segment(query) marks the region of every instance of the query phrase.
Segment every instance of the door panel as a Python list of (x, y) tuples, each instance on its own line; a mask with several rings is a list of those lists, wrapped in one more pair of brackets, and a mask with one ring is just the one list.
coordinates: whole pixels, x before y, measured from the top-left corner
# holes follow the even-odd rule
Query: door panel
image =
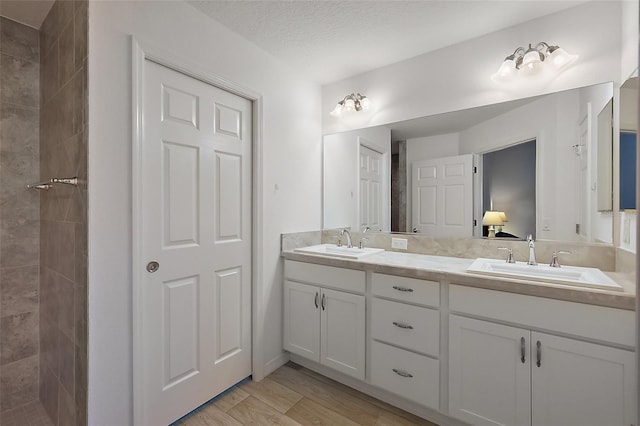
[(473, 235), (473, 154), (454, 157), (449, 157), (412, 163), (412, 197), (413, 201), (412, 214), (413, 228), (419, 232), (429, 236), (440, 237), (468, 237)]
[(285, 311), (284, 326), (284, 349), (320, 363), (320, 311), (321, 293), (319, 287), (312, 286), (298, 283), (286, 280), (284, 287), (285, 294), (284, 297)]
[[(165, 376), (164, 387), (169, 388), (192, 374), (197, 374), (199, 369), (199, 345), (197, 329), (197, 320), (199, 307), (197, 302), (199, 289), (199, 277), (194, 276), (165, 282), (163, 288), (163, 297), (164, 303), (163, 322), (165, 341), (163, 354), (165, 363)], [(184, 312), (190, 312), (190, 315), (185, 315)]]
[(382, 182), (383, 178), (382, 169), (382, 154), (367, 147), (361, 144), (359, 147), (360, 154), (360, 228), (368, 226), (373, 230), (382, 230)]
[(449, 393), (450, 415), (475, 425), (510, 425), (517, 426), (530, 424), (531, 410), (529, 340), (530, 331), (468, 318), (450, 315), (450, 362), (449, 366), (450, 376)]
[(532, 406), (532, 425), (537, 426), (549, 425), (580, 426), (624, 426), (635, 424), (635, 358), (633, 352), (541, 333), (532, 332), (532, 357), (537, 357), (537, 342), (540, 342), (540, 366), (534, 361), (532, 368)]
[(349, 375), (364, 380), (365, 346), (365, 296), (326, 289), (322, 289), (321, 310), (321, 363)]
[(142, 283), (142, 333), (141, 356), (144, 361), (142, 371), (141, 418), (144, 424), (169, 424), (251, 374), (251, 102), (175, 71), (146, 60), (144, 66), (143, 131), (141, 181), (141, 241), (143, 263), (157, 261), (160, 267), (154, 272), (145, 272)]

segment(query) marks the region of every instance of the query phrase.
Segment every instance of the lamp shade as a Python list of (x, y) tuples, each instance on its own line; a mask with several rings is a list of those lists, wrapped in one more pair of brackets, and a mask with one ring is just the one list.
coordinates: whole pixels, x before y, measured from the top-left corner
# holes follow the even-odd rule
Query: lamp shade
[(548, 58), (555, 67), (559, 69), (568, 66), (574, 62), (578, 59), (578, 55), (572, 55), (567, 52), (562, 48), (558, 47), (550, 53)]
[(529, 48), (524, 55), (522, 60), (522, 64), (520, 67), (520, 69), (529, 74), (533, 74), (537, 72), (542, 63), (544, 59), (544, 55), (540, 52), (529, 45)]
[(496, 211), (492, 211), (488, 210), (490, 211), (486, 211), (483, 217), (482, 222), (483, 225), (494, 226), (499, 225), (503, 225), (503, 219), (502, 221), (503, 214), (505, 218), (504, 212)]
[(513, 76), (516, 71), (516, 63), (514, 59), (507, 58), (501, 65), (497, 72), (492, 76), (492, 81), (505, 81), (509, 79)]
[(500, 212), (499, 211), (500, 215), (500, 216), (503, 223), (506, 222), (508, 222), (508, 219), (505, 213), (501, 211)]
[(366, 96), (362, 96), (361, 100), (360, 98), (360, 104), (361, 102), (362, 109), (367, 110), (370, 106), (370, 100)]
[(337, 116), (341, 114), (344, 108), (344, 104), (342, 101), (337, 103), (335, 108), (330, 112), (330, 115), (335, 116)]

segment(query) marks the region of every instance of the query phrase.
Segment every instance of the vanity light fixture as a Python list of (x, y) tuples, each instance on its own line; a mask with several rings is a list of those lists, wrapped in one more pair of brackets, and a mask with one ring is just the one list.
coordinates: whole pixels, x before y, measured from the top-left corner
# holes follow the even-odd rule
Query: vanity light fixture
[(344, 112), (367, 110), (370, 105), (370, 100), (365, 96), (358, 93), (352, 93), (349, 95), (345, 96), (345, 98), (337, 103), (336, 107), (329, 114), (333, 116), (338, 116)]
[(545, 62), (550, 64), (557, 70), (567, 67), (578, 59), (578, 55), (572, 55), (568, 53), (562, 48), (556, 45), (552, 46), (545, 42), (540, 42), (534, 46), (529, 43), (528, 48), (518, 47), (513, 54), (507, 56), (498, 70), (491, 78), (495, 81), (506, 81), (514, 77), (520, 71), (525, 74), (533, 75), (539, 72), (543, 67)]
[(489, 210), (485, 212), (482, 221), (482, 225), (488, 226), (488, 238), (495, 238), (495, 226), (502, 226), (506, 220), (506, 216), (504, 212), (498, 211), (493, 211)]

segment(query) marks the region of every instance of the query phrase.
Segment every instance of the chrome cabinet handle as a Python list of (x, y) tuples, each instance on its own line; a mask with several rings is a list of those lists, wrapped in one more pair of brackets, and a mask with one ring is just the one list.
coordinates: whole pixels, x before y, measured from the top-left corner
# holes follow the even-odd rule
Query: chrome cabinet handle
[(403, 292), (412, 292), (415, 291), (411, 288), (399, 286), (395, 286), (394, 284), (393, 289)]
[(315, 293), (314, 302), (316, 309), (318, 308), (318, 292)]
[(413, 326), (401, 323), (395, 321), (394, 320), (393, 325), (399, 328), (412, 330), (413, 328)]
[(413, 375), (405, 371), (393, 368), (392, 371), (398, 375), (402, 377), (409, 378), (413, 378)]
[(322, 310), (325, 310), (325, 294), (323, 294), (322, 296), (321, 307), (322, 305)]
[(536, 344), (537, 350), (537, 360), (536, 364), (538, 368), (539, 367), (541, 366), (541, 342), (539, 341), (538, 340)]
[(526, 360), (525, 355), (526, 346), (524, 337), (522, 337), (520, 342), (521, 348), (521, 362), (524, 364)]

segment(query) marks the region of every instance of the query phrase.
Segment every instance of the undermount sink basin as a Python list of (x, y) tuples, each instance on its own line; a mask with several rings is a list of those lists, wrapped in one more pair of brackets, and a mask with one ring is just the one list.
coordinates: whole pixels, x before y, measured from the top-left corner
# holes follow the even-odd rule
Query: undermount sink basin
[(383, 252), (385, 249), (375, 248), (362, 248), (354, 247), (350, 248), (343, 246), (340, 247), (334, 244), (322, 244), (318, 245), (294, 249), (295, 252), (337, 257), (354, 259), (358, 259), (377, 253)]
[(567, 266), (563, 266), (559, 268), (551, 267), (549, 265), (539, 264), (535, 266), (529, 265), (525, 262), (508, 263), (503, 260), (478, 258), (471, 265), (467, 270), (467, 272), (493, 276), (506, 277), (548, 282), (568, 285), (586, 287), (618, 291), (623, 291), (623, 287), (618, 284), (598, 269), (594, 268)]

